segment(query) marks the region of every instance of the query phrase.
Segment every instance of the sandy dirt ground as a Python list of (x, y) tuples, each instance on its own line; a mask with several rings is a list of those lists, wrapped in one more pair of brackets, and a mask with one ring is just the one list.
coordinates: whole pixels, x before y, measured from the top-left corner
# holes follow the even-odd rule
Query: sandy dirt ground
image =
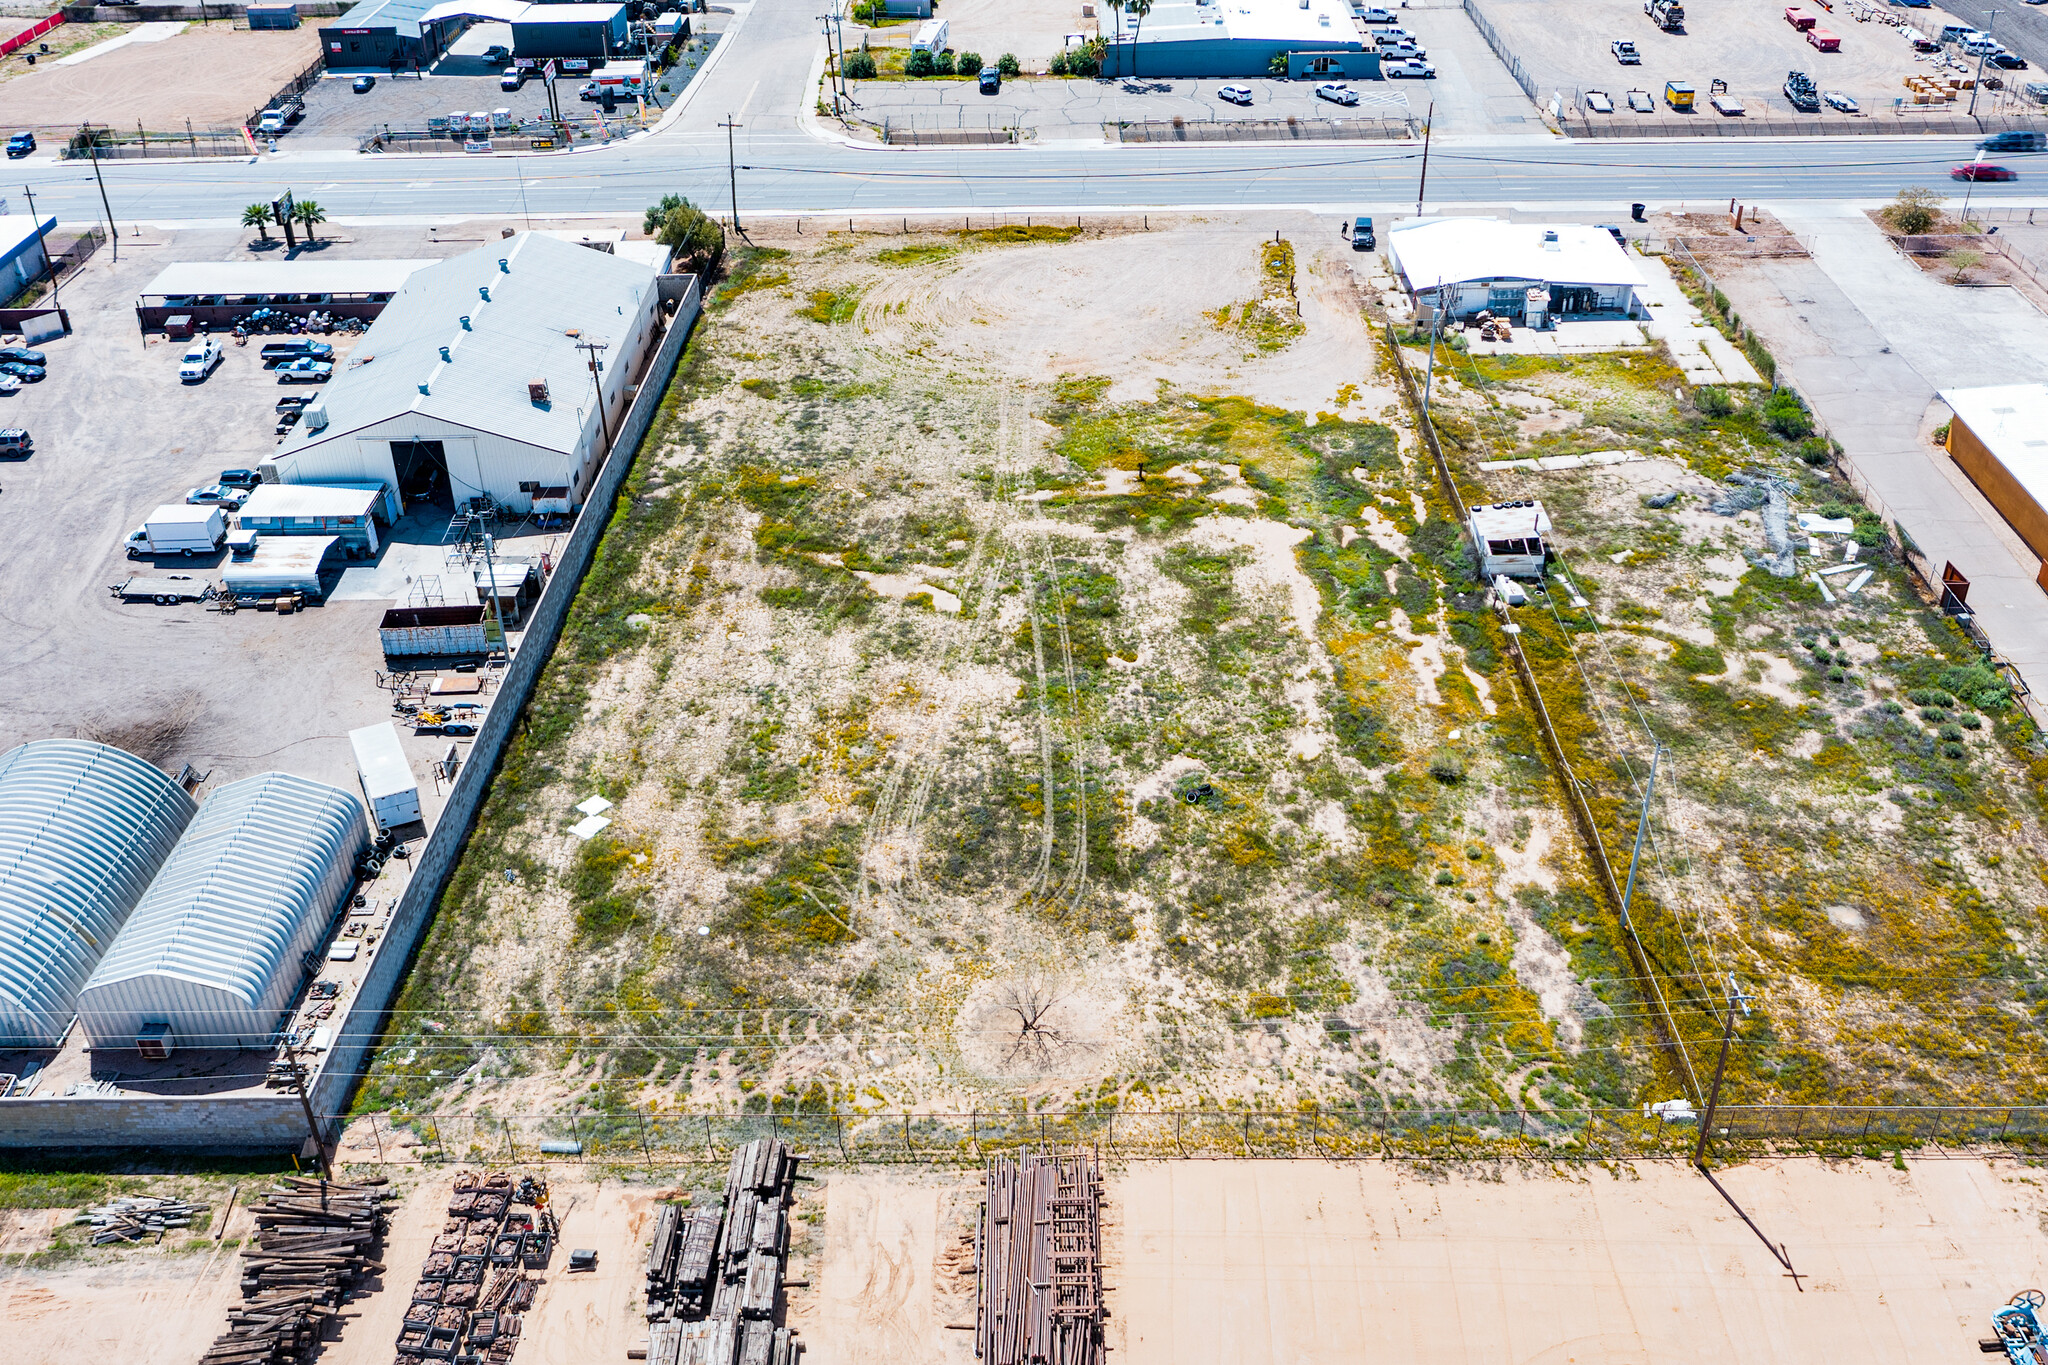
[[(861, 1172), (832, 1175), (827, 1186), (820, 1248), (801, 1264), (812, 1266), (811, 1294), (792, 1293), (790, 1322), (808, 1345), (810, 1365), (895, 1365), (913, 1360), (962, 1365), (973, 1360), (973, 1332), (948, 1329), (948, 1323), (973, 1323), (975, 1312), (971, 1269), (973, 1214), (980, 1189), (978, 1177)], [(794, 1260), (792, 1279), (805, 1273)]]
[(1575, 1173), (1426, 1179), (1404, 1165), (1329, 1166), (1304, 1163), (1186, 1163), (1137, 1168), (1111, 1184), (1116, 1230), (1108, 1269), (1117, 1360), (1136, 1365), (1158, 1362), (1423, 1360), (1603, 1365), (1686, 1359), (1777, 1364), (1826, 1356), (1870, 1363), (1973, 1359), (1993, 1308), (2045, 1277), (2041, 1184), (2008, 1163), (1930, 1160), (1901, 1172), (1875, 1162), (1828, 1169), (1807, 1161), (1746, 1166), (1723, 1172), (1723, 1182), (1808, 1277), (1803, 1294), (1703, 1178), (1674, 1164)]
[(163, 42), (136, 43), (72, 66), (40, 65), (0, 86), (0, 126), (73, 127), (86, 120), (131, 129), (139, 119), (152, 131), (181, 131), (187, 119), (196, 128), (235, 125), (318, 57), (318, 36), (312, 26), (290, 31), (238, 31), (225, 24), (195, 25)]
[[(0, 1271), (0, 1358), (8, 1365), (74, 1365), (81, 1361), (119, 1361), (123, 1365), (190, 1365), (225, 1328), (227, 1312), (240, 1301), (238, 1259), (234, 1248), (185, 1252), (138, 1250), (111, 1264), (40, 1271), (17, 1268)], [(623, 1365), (627, 1350), (643, 1345), (646, 1331), (639, 1298), (653, 1195), (649, 1187), (559, 1179), (551, 1180), (562, 1236), (556, 1263), (523, 1327), (518, 1365)], [(367, 1283), (365, 1293), (350, 1302), (317, 1357), (321, 1365), (389, 1365), (415, 1273), (442, 1221), (453, 1171), (415, 1187), (395, 1209), (383, 1254), (388, 1273)], [(0, 1229), (0, 1251), (28, 1251), (45, 1242), (54, 1211), (12, 1215)], [(562, 1269), (572, 1248), (595, 1248), (599, 1253), (597, 1271), (569, 1277)], [(230, 1242), (254, 1234), (248, 1214), (238, 1202), (224, 1237)]]

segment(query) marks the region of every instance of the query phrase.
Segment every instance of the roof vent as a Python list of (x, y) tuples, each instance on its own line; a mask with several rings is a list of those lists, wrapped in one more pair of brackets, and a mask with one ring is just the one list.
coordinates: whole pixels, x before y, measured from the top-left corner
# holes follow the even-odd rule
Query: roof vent
[(463, 315), (460, 319), (460, 323), (464, 331), (473, 330), (470, 315)]
[(430, 395), (430, 389), (429, 384), (425, 382), (421, 382), (418, 386), (418, 390), (421, 395)]
[(1559, 234), (1554, 230), (1546, 230), (1543, 237), (1543, 246), (1545, 250), (1554, 252), (1561, 251), (1561, 246), (1559, 240)]
[(499, 258), (498, 263), (498, 267), (502, 273), (509, 273), (509, 262), (508, 258)]
[(447, 346), (442, 346), (439, 348), (441, 359), (445, 364), (452, 361), (451, 347)]
[(490, 302), (489, 286), (479, 286), (479, 293), (482, 300), (486, 302)]

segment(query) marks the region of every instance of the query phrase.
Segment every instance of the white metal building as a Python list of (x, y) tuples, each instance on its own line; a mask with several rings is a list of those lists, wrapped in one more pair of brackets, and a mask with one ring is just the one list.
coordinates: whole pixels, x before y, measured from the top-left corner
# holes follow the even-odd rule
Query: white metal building
[(55, 739), (32, 742), (0, 755), (0, 1046), (57, 1047), (70, 1025), (78, 993), (193, 816), (196, 804), (179, 786), (142, 759), (106, 745), (84, 741)]
[[(479, 495), (524, 512), (540, 487), (565, 485), (578, 506), (630, 402), (630, 391), (659, 342), (661, 315), (657, 272), (641, 264), (530, 231), (418, 271), (408, 279), (282, 445), (269, 468), (286, 484), (365, 484), (397, 487), (407, 502), (432, 500), (454, 508)], [(601, 342), (602, 374), (593, 380), (586, 346)]]
[(1605, 227), (1509, 223), (1494, 218), (1415, 218), (1395, 224), (1385, 237), (1390, 260), (1419, 311), (1442, 304), (1454, 319), (1465, 320), (1484, 310), (1516, 322), (1527, 320), (1532, 287), (1543, 291), (1549, 320), (1604, 316), (1634, 318), (1641, 312), (1636, 295), (1646, 281)]
[(350, 793), (282, 772), (266, 773), (230, 784), (209, 795), (78, 996), (78, 1015), (92, 1048), (134, 1048), (147, 1025), (169, 1025), (165, 1047), (254, 1048), (266, 1046), (303, 981), (302, 958), (318, 945), (353, 881), (353, 862), (369, 841), (361, 806)]
[(374, 557), (380, 545), (375, 515), (382, 509), (388, 522), (396, 516), (396, 490), (367, 486), (344, 486), (265, 483), (253, 489), (237, 515), (238, 530), (254, 530), (265, 536), (331, 536), (339, 539), (347, 553), (356, 557)]
[(1276, 57), (1286, 58), (1289, 74), (1377, 79), (1380, 73), (1378, 53), (1369, 50), (1352, 19), (1351, 6), (1343, 0), (1156, 0), (1141, 21), (1113, 8), (1101, 31), (1106, 42), (1103, 75), (1145, 78), (1267, 76)]

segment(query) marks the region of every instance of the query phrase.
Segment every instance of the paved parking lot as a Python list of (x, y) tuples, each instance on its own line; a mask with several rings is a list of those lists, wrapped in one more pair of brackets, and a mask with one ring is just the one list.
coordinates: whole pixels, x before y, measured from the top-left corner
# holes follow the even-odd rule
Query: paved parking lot
[[(354, 789), (355, 771), (346, 731), (391, 718), (391, 697), (376, 684), (384, 662), (376, 630), (380, 615), (408, 586), (400, 573), (389, 597), (374, 592), (385, 564), (413, 564), (415, 579), (438, 551), (445, 513), (409, 517), (379, 563), (349, 570), (328, 602), (290, 616), (252, 609), (225, 616), (202, 605), (121, 604), (107, 589), (152, 564), (126, 559), (121, 541), (151, 510), (230, 467), (254, 467), (275, 450), (273, 405), (280, 394), (311, 391), (279, 384), (261, 365), (256, 338), (245, 349), (229, 345), (221, 366), (203, 384), (181, 385), (176, 374), (180, 344), (142, 338), (131, 310), (137, 293), (165, 263), (247, 257), (238, 233), (196, 230), (123, 239), (119, 264), (105, 247), (62, 287), (77, 332), (45, 344), (50, 377), (0, 401), (0, 425), (27, 426), (36, 441), (33, 457), (0, 465), (0, 518), (8, 537), (0, 562), (0, 692), (0, 751), (35, 738), (91, 734), (143, 753), (173, 773), (186, 761), (211, 774), (209, 787), (274, 768)], [(320, 249), (323, 256), (381, 258), (448, 255), (474, 245), (465, 239), (436, 242), (424, 228), (342, 232)], [(426, 804), (435, 805), (428, 767), (449, 741), (407, 737)], [(163, 571), (217, 578), (218, 558), (164, 561)], [(458, 574), (442, 576), (447, 601), (460, 600)], [(501, 552), (538, 552), (555, 539), (547, 536)]]

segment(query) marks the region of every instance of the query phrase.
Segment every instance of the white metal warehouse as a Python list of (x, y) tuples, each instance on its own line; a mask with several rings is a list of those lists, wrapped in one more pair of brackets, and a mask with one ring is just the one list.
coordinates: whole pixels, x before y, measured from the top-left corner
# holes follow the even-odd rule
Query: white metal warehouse
[(140, 758), (98, 742), (56, 739), (31, 742), (0, 756), (0, 1046), (56, 1047), (70, 1026), (78, 992), (194, 815), (195, 803), (178, 785)]
[[(282, 484), (363, 484), (399, 489), (408, 504), (430, 499), (453, 509), (482, 494), (521, 513), (531, 509), (537, 489), (567, 486), (571, 507), (579, 506), (662, 332), (659, 277), (649, 266), (529, 231), (483, 249), (429, 265), (409, 278), (284, 441), (269, 466)], [(600, 344), (601, 376), (592, 378), (589, 347)]]
[(273, 772), (230, 783), (208, 797), (78, 996), (78, 1015), (93, 1048), (134, 1048), (148, 1026), (169, 1026), (163, 1048), (252, 1048), (265, 1047), (302, 982), (302, 958), (318, 944), (353, 880), (353, 861), (369, 842), (361, 806), (350, 793), (304, 778)]

